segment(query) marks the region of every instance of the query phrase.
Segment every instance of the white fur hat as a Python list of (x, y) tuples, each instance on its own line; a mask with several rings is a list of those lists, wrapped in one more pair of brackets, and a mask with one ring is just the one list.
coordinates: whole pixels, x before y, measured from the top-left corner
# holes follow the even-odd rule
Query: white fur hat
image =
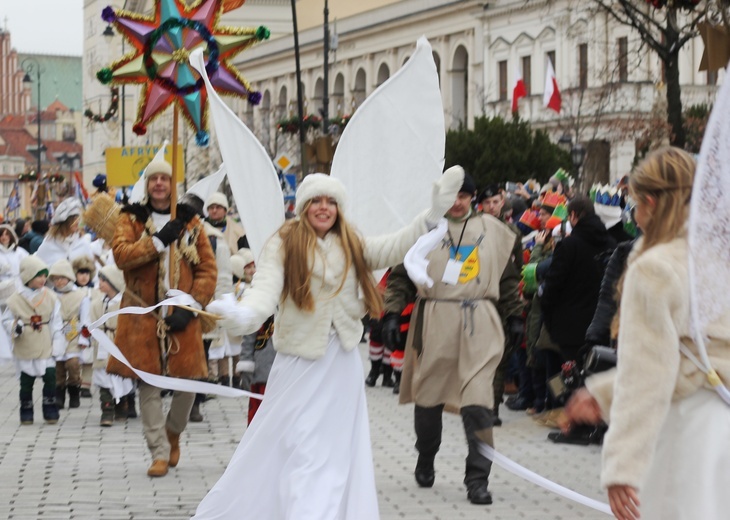
[(237, 254), (233, 254), (230, 259), (231, 269), (233, 276), (234, 276), (241, 280), (243, 279), (244, 275), (245, 260)]
[(300, 215), (305, 203), (316, 196), (326, 196), (334, 198), (337, 202), (339, 212), (344, 214), (346, 202), (346, 195), (344, 185), (338, 180), (326, 174), (320, 173), (314, 173), (306, 176), (299, 186), (296, 192), (295, 214)]
[(151, 176), (157, 174), (161, 174), (166, 175), (172, 177), (172, 167), (167, 161), (161, 160), (152, 160), (147, 166), (144, 171), (144, 176), (146, 180)]
[(172, 167), (166, 160), (152, 160), (145, 169), (142, 180), (143, 184), (143, 195), (140, 201), (142, 205), (147, 204), (149, 199), (148, 188), (148, 179), (153, 175), (160, 174), (172, 177)]
[(61, 224), (70, 217), (75, 216), (79, 216), (83, 213), (83, 208), (80, 201), (74, 197), (70, 197), (65, 199), (58, 205), (52, 218), (51, 223), (53, 225)]
[(226, 197), (223, 193), (219, 192), (215, 192), (209, 196), (205, 203), (205, 210), (212, 205), (218, 205), (223, 207), (227, 210), (229, 209), (229, 205), (228, 201)]
[(345, 204), (347, 200), (345, 193), (345, 186), (338, 180), (324, 173), (309, 173), (304, 179), (297, 189), (297, 200), (293, 212), (300, 216), (305, 203), (309, 200), (322, 195), (334, 198), (337, 202), (337, 210), (341, 213), (345, 213)]
[(112, 264), (108, 264), (101, 268), (100, 272), (100, 276), (108, 282), (115, 289), (119, 292), (123, 292), (126, 286), (123, 273), (117, 266)]
[(61, 259), (54, 263), (51, 267), (49, 273), (49, 277), (54, 276), (62, 276), (73, 282), (76, 279), (73, 268), (70, 262), (66, 259)]
[(22, 259), (20, 263), (20, 277), (23, 284), (26, 285), (34, 278), (44, 271), (48, 274), (48, 266), (37, 256), (33, 254)]

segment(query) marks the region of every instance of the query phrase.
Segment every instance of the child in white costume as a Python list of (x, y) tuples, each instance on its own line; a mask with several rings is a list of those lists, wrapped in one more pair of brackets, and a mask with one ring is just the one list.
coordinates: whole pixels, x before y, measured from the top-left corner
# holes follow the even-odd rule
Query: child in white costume
[[(134, 406), (134, 380), (107, 373), (106, 367), (109, 354), (93, 339), (94, 355), (93, 372), (92, 381), (100, 390), (101, 414), (100, 425), (104, 427), (112, 426), (114, 420), (126, 420), (128, 412), (127, 406), (130, 400)], [(105, 314), (119, 309), (125, 286), (123, 274), (115, 265), (106, 265), (99, 272), (99, 288), (91, 304), (90, 320), (94, 322)], [(100, 328), (114, 342), (118, 318), (115, 316), (104, 322)]]
[(257, 273), (240, 306), (215, 301), (208, 309), (226, 317), (219, 323), (236, 334), (251, 334), (276, 311), (274, 339), (277, 355), (270, 375), (265, 398), (223, 476), (198, 507), (195, 518), (207, 520), (237, 518), (244, 509), (250, 518), (375, 519), (379, 517), (372, 458), (362, 364), (357, 346), (361, 336), (361, 318), (366, 312), (379, 313), (383, 304), (370, 271), (397, 264), (428, 226), (435, 225), (453, 203), (464, 178), (462, 168), (448, 170), (435, 186), (432, 209), (395, 234), (372, 238), (358, 236), (346, 221), (345, 187), (337, 180), (324, 174), (309, 174), (297, 189), (296, 218), (288, 221), (268, 241), (257, 263)]
[(60, 304), (54, 293), (45, 286), (48, 270), (47, 265), (34, 254), (22, 259), (20, 265), (20, 280), (25, 285), (7, 300), (7, 306), (2, 316), (3, 325), (12, 339), (14, 360), (20, 381), (20, 424), (33, 424), (33, 398), (32, 394), (35, 378), (40, 377), (44, 379), (42, 408), (44, 420), (52, 425), (58, 421), (59, 414), (55, 396), (56, 373), (56, 363), (54, 358), (62, 355), (67, 344), (62, 332), (63, 327)]
[(88, 288), (79, 288), (74, 284), (75, 274), (70, 262), (64, 258), (51, 265), (49, 277), (61, 305), (61, 314), (63, 322), (63, 332), (67, 342), (65, 352), (56, 359), (56, 398), (59, 409), (64, 407), (66, 390), (69, 396), (69, 408), (78, 408), (80, 404), (81, 372), (81, 352), (89, 346), (89, 340), (81, 335), (82, 326), (87, 325), (89, 320), (90, 292)]
[[(264, 394), (268, 380), (276, 354), (272, 339), (274, 327), (273, 322), (275, 316), (271, 316), (264, 323), (258, 331), (241, 337), (229, 338), (229, 341), (241, 343), (241, 358), (236, 367), (236, 372), (240, 374), (241, 388), (259, 394)], [(238, 253), (231, 258), (233, 273), (233, 280), (236, 288), (235, 295), (237, 302), (241, 302), (245, 292), (245, 288), (251, 283), (256, 270), (253, 253), (247, 248), (241, 248)], [(262, 401), (251, 397), (249, 401), (248, 414), (248, 424), (251, 423)]]

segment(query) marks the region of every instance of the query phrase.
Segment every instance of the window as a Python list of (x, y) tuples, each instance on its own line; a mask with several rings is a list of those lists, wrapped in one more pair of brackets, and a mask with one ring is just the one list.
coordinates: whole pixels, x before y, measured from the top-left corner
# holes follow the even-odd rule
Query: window
[[(546, 57), (552, 64), (554, 69), (556, 69), (556, 66), (555, 51), (550, 51), (546, 52)], [(547, 62), (545, 68), (547, 69)]]
[(11, 181), (4, 181), (3, 184), (3, 196), (6, 197), (10, 196), (11, 192), (12, 192), (13, 184)]
[(581, 44), (578, 46), (579, 64), (579, 88), (584, 89), (588, 88), (588, 48), (587, 44)]
[(498, 63), (499, 94), (499, 100), (504, 101), (508, 99), (507, 73), (507, 61), (503, 60)]
[(617, 39), (617, 46), (618, 54), (617, 58), (618, 64), (618, 81), (623, 83), (628, 81), (628, 37), (622, 37)]
[(527, 96), (531, 95), (531, 56), (526, 56), (522, 58), (522, 72), (523, 82), (525, 86)]

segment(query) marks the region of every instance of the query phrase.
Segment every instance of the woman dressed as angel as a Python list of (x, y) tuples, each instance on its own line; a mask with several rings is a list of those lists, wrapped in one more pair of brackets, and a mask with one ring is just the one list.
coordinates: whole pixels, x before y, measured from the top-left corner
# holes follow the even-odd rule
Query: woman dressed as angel
[[(700, 196), (692, 191), (696, 166), (693, 157), (678, 148), (664, 148), (649, 155), (631, 175), (629, 189), (636, 203), (635, 218), (644, 233), (629, 257), (628, 267), (618, 287), (621, 295), (618, 346), (618, 363), (615, 371), (600, 373), (587, 380), (586, 388), (575, 394), (566, 408), (567, 417), (574, 423), (596, 423), (601, 417), (610, 424), (603, 446), (601, 482), (607, 488), (612, 511), (617, 519), (686, 520), (727, 518), (730, 508), (730, 407), (709, 383), (697, 344), (691, 331), (690, 276), (687, 222), (692, 198)], [(730, 381), (730, 312), (726, 308), (703, 329), (705, 350), (709, 363), (724, 382)], [(707, 260), (709, 251), (698, 253)]]
[(209, 310), (225, 316), (220, 324), (240, 335), (255, 332), (268, 317), (276, 312), (273, 341), (277, 354), (266, 390), (266, 396), (221, 479), (199, 505), (195, 519), (229, 519), (236, 518), (373, 520), (379, 518), (365, 397), (363, 367), (357, 348), (362, 332), (361, 317), (367, 313), (380, 315), (382, 300), (371, 271), (398, 264), (419, 236), (435, 225), (455, 201), (464, 176), (461, 167), (450, 168), (435, 184), (432, 207), (393, 235), (363, 238), (347, 222), (345, 189), (339, 180), (320, 173), (306, 176), (296, 192), (296, 218), (286, 222), (265, 244), (251, 286), (240, 304), (232, 307), (222, 303), (209, 306)]

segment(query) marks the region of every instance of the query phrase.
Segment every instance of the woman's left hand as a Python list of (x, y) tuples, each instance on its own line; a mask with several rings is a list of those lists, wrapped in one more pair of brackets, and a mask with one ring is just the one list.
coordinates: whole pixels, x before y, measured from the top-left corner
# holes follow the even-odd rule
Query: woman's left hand
[(564, 418), (560, 423), (561, 428), (566, 434), (573, 424), (598, 424), (601, 419), (601, 411), (597, 401), (588, 391), (585, 387), (579, 389), (573, 393), (565, 407), (564, 412)]
[(618, 520), (634, 520), (640, 518), (639, 508), (640, 504), (637, 493), (635, 488), (627, 485), (613, 485), (608, 488), (609, 503), (613, 513)]

